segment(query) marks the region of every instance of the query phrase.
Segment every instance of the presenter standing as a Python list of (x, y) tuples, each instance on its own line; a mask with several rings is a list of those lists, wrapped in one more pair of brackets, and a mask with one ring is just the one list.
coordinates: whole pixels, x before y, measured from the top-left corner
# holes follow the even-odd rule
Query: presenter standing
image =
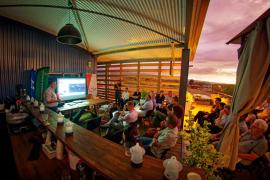
[(58, 96), (57, 96), (55, 92), (56, 86), (57, 85), (55, 80), (54, 80), (50, 83), (49, 87), (46, 90), (44, 94), (44, 102), (46, 106), (47, 107), (51, 109), (56, 112), (57, 110), (58, 104), (60, 100)]
[(117, 104), (119, 104), (121, 99), (121, 85), (120, 81), (118, 82), (114, 85), (115, 93), (115, 100)]

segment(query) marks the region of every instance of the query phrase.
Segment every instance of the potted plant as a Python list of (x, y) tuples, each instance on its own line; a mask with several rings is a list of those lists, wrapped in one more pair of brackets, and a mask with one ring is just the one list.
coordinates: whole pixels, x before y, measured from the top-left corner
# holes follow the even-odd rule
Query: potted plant
[(144, 90), (142, 90), (141, 95), (141, 99), (146, 99), (147, 95), (148, 95), (148, 92)]
[(141, 95), (140, 104), (143, 104), (145, 102), (146, 98), (149, 93), (147, 91), (143, 90), (142, 89)]
[(186, 125), (187, 131), (181, 131), (180, 134), (181, 138), (182, 136), (184, 147), (184, 152), (186, 148), (186, 151), (184, 157), (182, 160), (182, 163), (187, 166), (192, 167), (202, 168), (205, 172), (207, 177), (207, 179), (222, 179), (218, 175), (217, 169), (222, 167), (223, 165), (223, 161), (224, 157), (222, 153), (218, 152), (215, 148), (213, 144), (210, 143), (211, 135), (207, 126), (209, 124), (205, 123), (204, 122), (204, 127), (196, 127), (197, 124), (192, 120), (187, 120), (187, 124)]

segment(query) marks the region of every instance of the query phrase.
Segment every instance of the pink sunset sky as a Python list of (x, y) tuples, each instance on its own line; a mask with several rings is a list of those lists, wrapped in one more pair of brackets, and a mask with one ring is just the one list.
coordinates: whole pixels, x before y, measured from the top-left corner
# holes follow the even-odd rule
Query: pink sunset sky
[(240, 46), (235, 44), (226, 45), (227, 42), (245, 28), (270, 7), (270, 0), (211, 0), (208, 9), (198, 46), (195, 58), (189, 71), (189, 79), (227, 83), (235, 83), (237, 66), (238, 62), (237, 55), (237, 50)]

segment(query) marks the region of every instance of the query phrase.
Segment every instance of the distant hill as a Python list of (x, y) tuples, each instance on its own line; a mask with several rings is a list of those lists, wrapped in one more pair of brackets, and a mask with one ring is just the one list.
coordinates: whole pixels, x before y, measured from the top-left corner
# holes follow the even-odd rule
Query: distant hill
[(235, 84), (227, 84), (217, 83), (202, 81), (190, 79), (189, 82), (189, 88), (191, 89), (195, 89), (203, 91), (210, 93), (218, 93), (225, 94), (231, 96), (233, 95), (234, 87), (235, 89)]

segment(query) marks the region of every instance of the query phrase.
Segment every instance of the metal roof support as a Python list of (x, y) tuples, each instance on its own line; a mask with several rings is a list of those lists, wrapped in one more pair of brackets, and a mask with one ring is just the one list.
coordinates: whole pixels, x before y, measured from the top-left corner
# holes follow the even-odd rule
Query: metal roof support
[[(86, 39), (86, 34), (81, 18), (80, 13), (79, 15), (78, 11), (72, 11), (75, 17), (75, 19), (77, 19), (79, 26), (79, 27), (81, 30), (82, 34), (84, 38), (83, 39), (84, 42), (85, 40), (84, 44), (87, 50), (90, 51), (90, 49), (88, 45), (89, 44), (87, 38)], [(77, 8), (76, 0), (72, 0), (72, 8), (75, 6)]]
[[(188, 79), (189, 66), (190, 50), (189, 48), (186, 48), (182, 49), (182, 55), (181, 72), (180, 80), (179, 95), (179, 104), (183, 106), (185, 112), (186, 95)], [(182, 118), (181, 129), (183, 129), (183, 122), (184, 120)]]

